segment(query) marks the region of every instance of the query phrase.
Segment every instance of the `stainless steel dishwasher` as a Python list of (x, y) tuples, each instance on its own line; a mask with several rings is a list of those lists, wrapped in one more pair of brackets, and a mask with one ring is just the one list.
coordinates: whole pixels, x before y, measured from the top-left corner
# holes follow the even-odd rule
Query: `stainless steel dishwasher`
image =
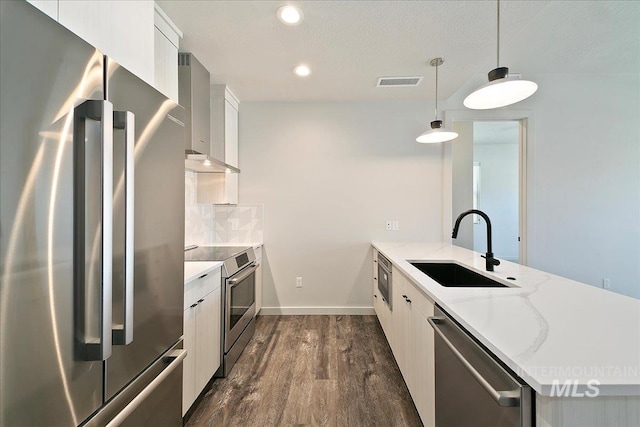
[(494, 427), (520, 426), (529, 427), (533, 426), (532, 399), (532, 389), (515, 377), (499, 364), (496, 360), (447, 314), (436, 305), (433, 317), (428, 319), (435, 332), (435, 369), (436, 409), (435, 418), (437, 427), (489, 426)]

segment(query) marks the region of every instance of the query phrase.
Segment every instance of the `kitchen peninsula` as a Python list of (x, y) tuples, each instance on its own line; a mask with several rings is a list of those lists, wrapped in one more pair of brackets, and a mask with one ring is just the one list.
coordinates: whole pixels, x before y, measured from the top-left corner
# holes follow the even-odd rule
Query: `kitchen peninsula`
[[(640, 424), (640, 301), (517, 264), (503, 261), (495, 272), (485, 272), (485, 261), (478, 253), (446, 243), (389, 243), (373, 242), (374, 257), (377, 250), (393, 264), (394, 283), (396, 275), (402, 275), (423, 297), (441, 307), (510, 370), (535, 390), (536, 425), (591, 425), (596, 419), (598, 425), (634, 426)], [(412, 265), (409, 261), (446, 261), (458, 264), (506, 285), (499, 288), (455, 288), (442, 286)], [(626, 339), (611, 333), (611, 328), (623, 328)]]

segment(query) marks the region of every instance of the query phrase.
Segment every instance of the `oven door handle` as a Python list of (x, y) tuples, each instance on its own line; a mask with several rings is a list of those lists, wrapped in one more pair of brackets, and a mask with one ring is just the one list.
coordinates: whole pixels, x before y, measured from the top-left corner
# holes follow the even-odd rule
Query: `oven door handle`
[(454, 355), (462, 364), (467, 370), (498, 404), (499, 406), (506, 407), (516, 407), (520, 406), (520, 389), (503, 391), (499, 391), (494, 388), (473, 366), (460, 352), (450, 340), (445, 335), (437, 325), (446, 321), (445, 317), (434, 316), (432, 317), (428, 317), (427, 320), (435, 331)]
[(244, 270), (237, 276), (232, 276), (233, 278), (228, 281), (228, 284), (232, 287), (236, 286), (239, 283), (255, 272), (258, 268), (256, 264), (254, 263), (248, 268)]

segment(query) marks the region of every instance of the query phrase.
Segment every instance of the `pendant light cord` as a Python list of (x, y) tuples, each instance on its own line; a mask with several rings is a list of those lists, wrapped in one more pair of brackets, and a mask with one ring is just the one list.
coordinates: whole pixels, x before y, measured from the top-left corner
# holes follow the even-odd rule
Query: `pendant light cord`
[(438, 71), (439, 65), (436, 65), (436, 80), (435, 97), (436, 95), (435, 104), (435, 120), (438, 120), (437, 114), (438, 108)]
[(496, 68), (500, 68), (500, 0), (497, 0), (497, 64)]

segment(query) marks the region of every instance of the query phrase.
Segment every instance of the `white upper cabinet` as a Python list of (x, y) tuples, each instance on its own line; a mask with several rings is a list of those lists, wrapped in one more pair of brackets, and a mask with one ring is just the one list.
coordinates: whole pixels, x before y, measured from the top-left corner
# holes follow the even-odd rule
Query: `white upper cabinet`
[(58, 0), (26, 0), (33, 5), (52, 18), (57, 21), (58, 19)]
[(59, 0), (57, 5), (58, 9), (58, 21), (63, 25), (94, 46), (149, 84), (154, 85), (154, 1), (112, 1), (99, 0), (89, 1), (67, 0)]
[(154, 42), (155, 46), (154, 51), (154, 84), (157, 90), (178, 103), (178, 54), (179, 42), (183, 34), (158, 5), (156, 3), (154, 18)]
[[(226, 85), (212, 85), (211, 90), (211, 152), (213, 157), (235, 167), (239, 167), (239, 151), (238, 147), (239, 137), (239, 101)], [(239, 174), (230, 174), (215, 174), (207, 179), (212, 182), (213, 188), (212, 195), (214, 204), (238, 204), (239, 196)]]
[(213, 85), (211, 89), (211, 125), (212, 156), (232, 166), (238, 167), (238, 136), (239, 114), (239, 101), (226, 85)]

